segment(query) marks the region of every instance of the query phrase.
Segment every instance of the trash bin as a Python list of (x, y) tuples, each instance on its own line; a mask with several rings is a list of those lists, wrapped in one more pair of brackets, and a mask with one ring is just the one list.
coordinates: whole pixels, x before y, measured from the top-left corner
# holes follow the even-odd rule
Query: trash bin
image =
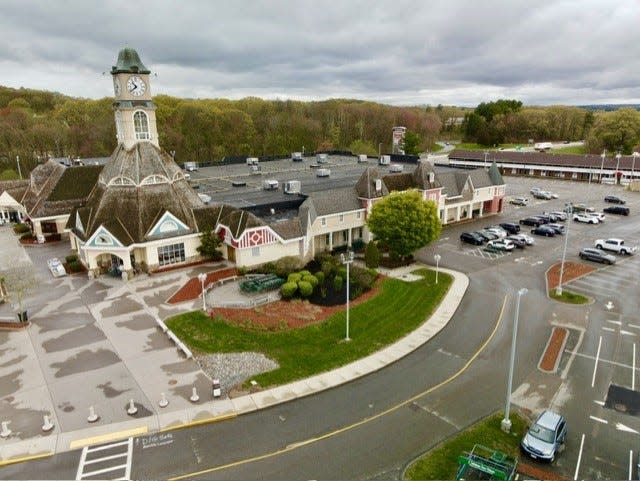
[(220, 382), (217, 378), (212, 381), (212, 393), (214, 398), (217, 398), (221, 396), (221, 391)]

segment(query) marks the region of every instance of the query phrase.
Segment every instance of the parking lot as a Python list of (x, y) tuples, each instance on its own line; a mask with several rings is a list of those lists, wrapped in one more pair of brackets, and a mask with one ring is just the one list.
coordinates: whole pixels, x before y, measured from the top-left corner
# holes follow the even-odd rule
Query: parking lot
[[(566, 326), (570, 331), (570, 339), (565, 346), (559, 370), (554, 374), (543, 374), (534, 369), (521, 386), (514, 386), (514, 403), (525, 409), (547, 407), (562, 413), (568, 419), (569, 433), (565, 450), (552, 465), (552, 469), (569, 479), (637, 479), (636, 468), (640, 447), (640, 396), (636, 391), (639, 381), (637, 368), (640, 343), (640, 318), (637, 313), (639, 287), (640, 255), (628, 256), (616, 255), (616, 263), (611, 266), (581, 260), (578, 255), (582, 247), (593, 247), (597, 238), (621, 237), (627, 245), (640, 245), (640, 194), (625, 191), (619, 186), (577, 183), (547, 179), (513, 178), (507, 177), (507, 200), (516, 197), (528, 197), (528, 206), (506, 205), (503, 214), (445, 228), (440, 239), (428, 252), (441, 254), (447, 265), (468, 272), (493, 269), (506, 285), (523, 283), (530, 276), (535, 277), (541, 289), (544, 270), (562, 259), (565, 234), (550, 238), (535, 236), (535, 245), (507, 252), (487, 252), (483, 247), (460, 243), (459, 237), (462, 232), (473, 231), (503, 222), (518, 222), (522, 217), (563, 210), (566, 202), (587, 204), (599, 211), (610, 205), (604, 202), (604, 195), (613, 194), (625, 199), (631, 211), (629, 216), (606, 215), (604, 223), (594, 225), (569, 221), (564, 222), (568, 231), (566, 260), (589, 265), (595, 269), (592, 273), (564, 284), (564, 289), (589, 297), (594, 301), (586, 306), (560, 305), (548, 299), (549, 307), (539, 305), (540, 327), (550, 333), (552, 325)], [(535, 186), (557, 193), (559, 198), (550, 200), (536, 199), (529, 192)], [(550, 398), (540, 400), (532, 386), (554, 386)], [(521, 226), (521, 232), (529, 234), (532, 227)], [(539, 350), (541, 356), (545, 346), (541, 344)]]

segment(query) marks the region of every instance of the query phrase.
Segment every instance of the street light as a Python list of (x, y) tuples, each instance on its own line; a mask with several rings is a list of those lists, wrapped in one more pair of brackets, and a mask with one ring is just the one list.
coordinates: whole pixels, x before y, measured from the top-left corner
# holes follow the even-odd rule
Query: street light
[(600, 171), (599, 182), (602, 183), (603, 170), (604, 162), (606, 154), (606, 148), (601, 155), (601, 167)]
[(634, 173), (635, 163), (636, 157), (640, 155), (640, 153), (636, 152), (633, 152), (632, 155), (632, 163), (631, 176), (631, 180), (634, 180)]
[(200, 273), (198, 276), (198, 280), (200, 281), (201, 285), (202, 298), (203, 306), (203, 311), (206, 311), (206, 307), (205, 292), (204, 284), (207, 278), (207, 274), (205, 273)]
[(379, 146), (379, 158), (381, 155), (382, 141), (381, 143), (380, 141)]
[(440, 259), (441, 261), (441, 257), (439, 254), (435, 254), (434, 256), (434, 260), (436, 263), (436, 269), (435, 282), (437, 285), (438, 281), (439, 263)]
[(617, 163), (616, 164), (615, 179), (617, 185), (618, 182), (618, 177), (619, 165), (621, 157), (621, 153), (617, 153), (616, 156)]
[(20, 160), (19, 156), (16, 156), (17, 167), (18, 169), (19, 177), (22, 181), (22, 177), (20, 164)]
[(519, 316), (520, 300), (521, 296), (527, 293), (527, 288), (520, 288), (517, 292), (514, 320), (510, 361), (508, 383), (505, 410), (505, 416), (501, 423), (501, 429), (505, 432), (510, 432), (511, 426), (512, 424), (509, 418), (510, 403), (515, 356), (515, 351)]
[(345, 341), (350, 341), (349, 332), (349, 289), (350, 285), (349, 276), (349, 268), (350, 264), (354, 261), (354, 251), (349, 251), (346, 257), (342, 252), (340, 255), (340, 259), (343, 264), (346, 265), (346, 301), (346, 332)]
[(563, 252), (560, 271), (559, 282), (557, 286), (555, 291), (557, 296), (562, 295), (562, 288), (563, 274), (565, 262), (568, 241), (569, 233), (569, 226), (571, 222), (572, 212), (572, 204), (566, 204), (564, 211), (567, 213), (568, 219), (564, 242)]

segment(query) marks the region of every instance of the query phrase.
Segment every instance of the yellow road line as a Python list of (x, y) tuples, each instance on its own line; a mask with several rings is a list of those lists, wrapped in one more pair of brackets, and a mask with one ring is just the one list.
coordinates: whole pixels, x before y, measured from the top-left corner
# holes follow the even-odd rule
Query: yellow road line
[(69, 444), (69, 449), (75, 449), (81, 447), (102, 443), (144, 434), (148, 432), (148, 426), (142, 426), (142, 427), (101, 435), (73, 441)]
[(0, 467), (6, 466), (12, 464), (20, 463), (39, 459), (52, 456), (56, 453), (52, 452), (44, 453), (16, 458), (12, 458), (5, 460), (0, 461)]
[(501, 323), (508, 297), (509, 296), (505, 295), (500, 313), (493, 330), (486, 340), (474, 354), (458, 371), (448, 378), (436, 385), (410, 398), (375, 415), (339, 429), (325, 434), (321, 436), (298, 442), (276, 451), (218, 466), (169, 478), (168, 481), (177, 481), (246, 464), (270, 458), (337, 435), (356, 428), (378, 419), (391, 413), (414, 402), (418, 399), (433, 392), (451, 382), (465, 372), (468, 368), (483, 351), (493, 338)]
[(235, 413), (231, 413), (209, 418), (171, 426), (166, 427), (160, 430), (160, 432), (164, 432), (176, 430), (210, 423), (217, 422), (237, 417), (237, 413), (233, 412)]

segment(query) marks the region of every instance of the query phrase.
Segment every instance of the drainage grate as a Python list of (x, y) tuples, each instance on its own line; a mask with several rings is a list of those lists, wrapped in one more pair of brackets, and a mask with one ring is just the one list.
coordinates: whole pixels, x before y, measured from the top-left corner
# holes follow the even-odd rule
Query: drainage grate
[(610, 385), (605, 402), (605, 407), (611, 409), (634, 416), (640, 412), (640, 393), (624, 387), (615, 385)]

